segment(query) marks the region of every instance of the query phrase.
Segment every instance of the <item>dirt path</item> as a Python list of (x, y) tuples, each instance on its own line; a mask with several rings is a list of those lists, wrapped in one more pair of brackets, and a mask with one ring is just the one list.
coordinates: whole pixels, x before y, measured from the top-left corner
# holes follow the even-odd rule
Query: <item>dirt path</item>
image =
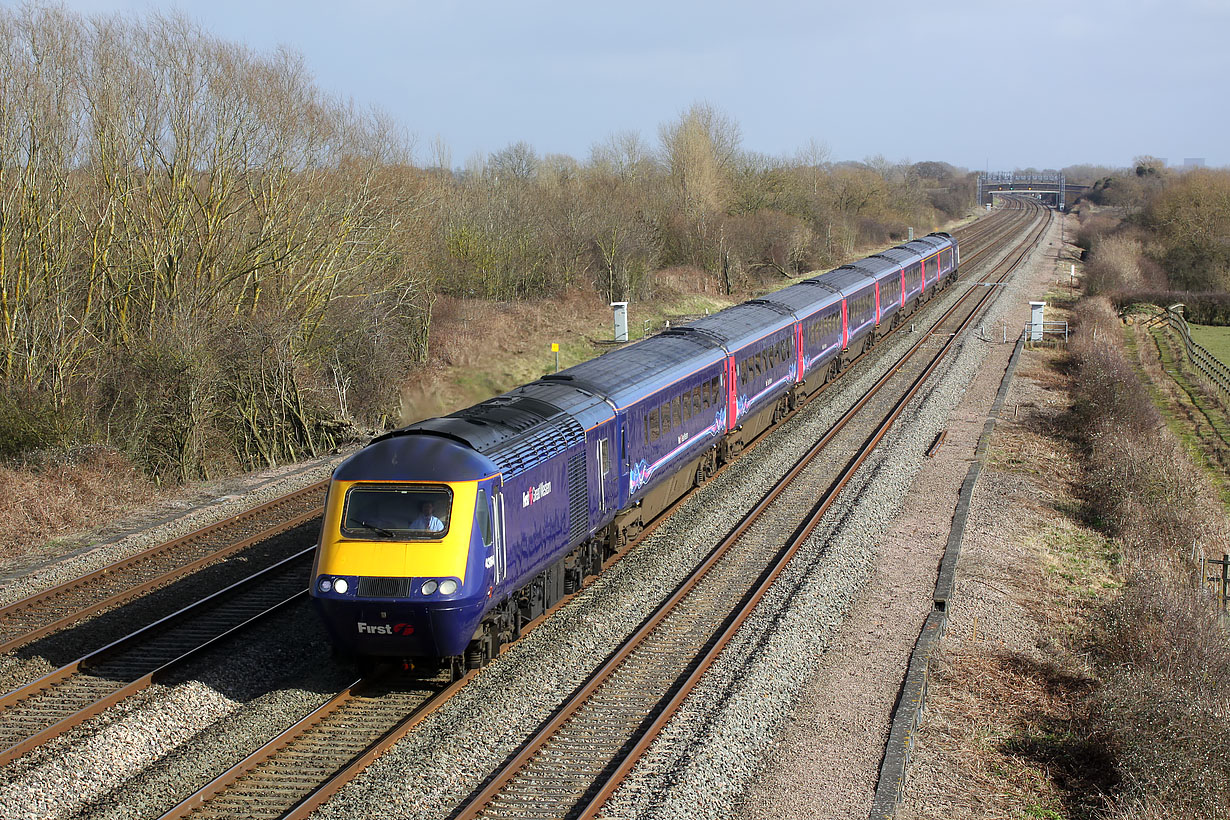
[[(930, 610), (938, 563), (949, 534), (955, 501), (1012, 351), (1012, 344), (987, 343), (984, 362), (959, 405), (951, 412), (946, 440), (934, 459), (924, 466), (912, 485), (908, 502), (883, 545), (881, 558), (834, 646), (828, 652), (821, 673), (811, 681), (778, 743), (771, 768), (765, 770), (746, 796), (743, 815), (752, 818), (849, 818), (867, 816), (888, 731), (889, 720), (919, 628)], [(1060, 231), (1056, 222), (1006, 298), (1017, 300), (1008, 307), (1009, 337), (1029, 319), (1028, 299), (1040, 298), (1054, 282)], [(1001, 509), (1000, 499), (974, 494), (983, 512)], [(991, 520), (1011, 544), (1010, 523), (994, 515)], [(984, 628), (997, 617), (983, 618)]]

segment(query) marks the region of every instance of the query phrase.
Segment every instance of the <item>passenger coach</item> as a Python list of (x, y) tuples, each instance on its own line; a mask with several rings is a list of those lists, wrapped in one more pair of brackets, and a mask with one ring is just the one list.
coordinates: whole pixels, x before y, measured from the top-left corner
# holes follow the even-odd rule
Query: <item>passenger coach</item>
[(381, 436), (336, 468), (327, 499), (310, 591), (339, 650), (364, 657), (449, 658), (456, 672), (481, 665), (519, 635), (522, 626), (579, 586), (655, 517), (880, 340), (958, 275), (959, 250), (951, 236), (938, 232), (630, 345), (442, 418), (430, 419)]

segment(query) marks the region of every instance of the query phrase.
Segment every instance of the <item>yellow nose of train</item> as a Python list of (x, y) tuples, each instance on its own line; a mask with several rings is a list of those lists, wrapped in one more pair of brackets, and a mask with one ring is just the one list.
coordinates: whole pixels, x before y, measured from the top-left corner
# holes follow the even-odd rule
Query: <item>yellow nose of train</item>
[(498, 477), (495, 466), (472, 450), (440, 436), (398, 436), (377, 441), (338, 467), (330, 485), (310, 592), (335, 643), (341, 650), (359, 655), (405, 657), (458, 655), (465, 649), (490, 602), (488, 549), (476, 520), (476, 511)]
[[(471, 537), (478, 481), (445, 483), (336, 481), (331, 485), (323, 527), (317, 573), (324, 575), (370, 577), (452, 577), (464, 583)], [(430, 505), (430, 512), (424, 515), (423, 507)]]

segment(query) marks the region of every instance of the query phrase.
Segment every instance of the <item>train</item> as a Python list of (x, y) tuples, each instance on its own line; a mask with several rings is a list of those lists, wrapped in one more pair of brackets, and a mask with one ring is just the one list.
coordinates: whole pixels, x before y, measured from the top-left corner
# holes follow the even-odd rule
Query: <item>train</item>
[(532, 621), (597, 573), (656, 517), (732, 459), (757, 436), (787, 415), (959, 276), (959, 247), (950, 233), (934, 233), (619, 348), (447, 416), (430, 419), (381, 435), (337, 466), (330, 479), (309, 591), (337, 652), (366, 661), (435, 659), (461, 673), (488, 663)]

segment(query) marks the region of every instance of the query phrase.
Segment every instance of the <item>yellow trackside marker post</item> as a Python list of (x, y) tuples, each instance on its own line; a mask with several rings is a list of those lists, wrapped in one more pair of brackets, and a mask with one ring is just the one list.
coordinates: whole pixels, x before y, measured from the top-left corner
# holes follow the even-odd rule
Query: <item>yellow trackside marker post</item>
[(559, 363), (559, 343), (552, 343), (551, 348), (554, 354), (555, 362), (555, 372), (558, 373), (560, 368)]

